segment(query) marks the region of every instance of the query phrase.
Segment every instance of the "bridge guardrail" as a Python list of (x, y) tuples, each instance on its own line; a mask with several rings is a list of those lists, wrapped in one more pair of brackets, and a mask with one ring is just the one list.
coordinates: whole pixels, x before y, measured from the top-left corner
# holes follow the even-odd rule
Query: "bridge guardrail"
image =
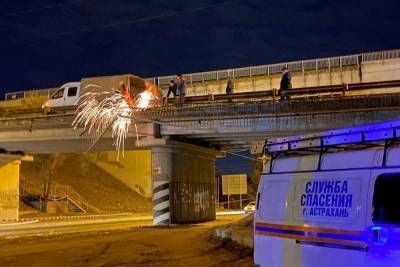
[[(296, 88), (287, 90), (283, 93), (285, 95), (296, 96), (296, 95), (326, 93), (336, 93), (348, 91), (356, 91), (370, 89), (375, 89), (395, 87), (400, 87), (400, 80), (394, 80), (392, 81), (376, 82), (333, 85), (313, 87)], [(210, 101), (210, 98), (216, 101), (232, 100), (258, 98), (269, 98), (278, 97), (278, 91), (270, 90), (266, 91), (260, 91), (239, 93), (229, 94), (221, 94), (200, 96), (196, 96), (186, 97), (185, 100), (186, 103), (193, 103), (206, 101)]]
[(355, 95), (337, 98), (335, 96), (323, 98), (316, 97), (312, 98), (299, 98), (288, 101), (268, 101), (247, 102), (217, 103), (205, 106), (188, 106), (183, 109), (178, 109), (171, 107), (147, 110), (140, 114), (138, 114), (138, 118), (145, 118), (151, 120), (156, 120), (162, 123), (171, 123), (172, 127), (182, 125), (189, 121), (193, 123), (194, 128), (200, 127), (201, 128), (206, 126), (212, 124), (212, 121), (228, 119), (249, 119), (261, 117), (267, 117), (294, 116), (305, 113), (344, 112), (357, 110), (384, 109), (398, 109), (400, 106), (400, 94), (376, 94), (374, 95)]
[[(363, 61), (370, 61), (387, 59), (400, 58), (400, 49), (392, 50), (373, 52), (364, 53), (352, 55), (315, 59), (289, 62), (255, 66), (212, 71), (184, 74), (184, 75), (189, 83), (196, 82), (201, 82), (213, 80), (217, 81), (221, 80), (225, 80), (229, 77), (234, 78), (248, 77), (281, 73), (283, 67), (287, 66), (290, 71), (300, 71), (324, 69), (328, 69), (332, 67), (341, 67), (345, 66), (358, 65)], [(156, 84), (160, 87), (168, 85), (170, 80), (176, 77), (172, 75), (157, 77), (153, 80), (159, 82)]]
[(35, 96), (45, 96), (50, 97), (50, 95), (54, 92), (59, 89), (58, 86), (57, 88), (39, 89), (35, 89), (27, 91), (23, 91), (11, 92), (5, 94), (5, 100), (14, 100), (28, 97)]

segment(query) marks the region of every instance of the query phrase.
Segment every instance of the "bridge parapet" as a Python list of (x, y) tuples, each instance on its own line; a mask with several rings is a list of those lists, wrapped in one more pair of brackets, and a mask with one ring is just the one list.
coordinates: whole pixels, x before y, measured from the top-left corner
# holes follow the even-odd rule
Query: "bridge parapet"
[[(185, 74), (187, 81), (187, 96), (214, 94), (224, 93), (228, 77), (234, 81), (235, 92), (247, 92), (265, 90), (271, 90), (274, 88), (279, 88), (281, 76), (282, 68), (287, 66), (292, 75), (292, 80), (293, 88), (314, 86), (335, 85), (345, 83), (354, 83), (400, 79), (400, 49), (392, 50), (372, 52), (343, 56), (289, 62), (257, 66)], [(176, 76), (164, 76), (162, 77), (151, 78), (161, 88), (166, 92), (169, 81)]]
[(156, 109), (147, 110), (140, 115), (152, 120), (156, 120), (162, 123), (178, 125), (187, 121), (194, 121), (201, 127), (202, 122), (236, 118), (241, 120), (246, 118), (287, 116), (302, 113), (320, 113), (327, 112), (331, 113), (344, 112), (351, 110), (358, 111), (372, 109), (397, 109), (400, 105), (400, 94), (379, 94), (375, 95), (358, 95), (342, 97), (306, 98), (294, 99), (290, 101), (253, 101), (239, 102), (217, 103), (211, 103), (207, 105), (196, 105), (188, 106), (183, 109), (178, 109), (174, 107), (167, 107)]

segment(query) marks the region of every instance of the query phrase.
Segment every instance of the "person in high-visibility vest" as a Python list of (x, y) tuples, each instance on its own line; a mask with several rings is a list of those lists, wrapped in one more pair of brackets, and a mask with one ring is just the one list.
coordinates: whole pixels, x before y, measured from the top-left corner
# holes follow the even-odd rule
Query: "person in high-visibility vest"
[(120, 93), (124, 98), (130, 107), (131, 106), (133, 105), (133, 100), (130, 95), (129, 88), (125, 85), (126, 84), (122, 81), (119, 82), (120, 89)]

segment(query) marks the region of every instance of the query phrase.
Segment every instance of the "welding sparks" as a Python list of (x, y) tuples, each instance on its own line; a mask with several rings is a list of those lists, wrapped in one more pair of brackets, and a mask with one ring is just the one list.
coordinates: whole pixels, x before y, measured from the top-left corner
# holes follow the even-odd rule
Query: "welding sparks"
[(155, 99), (154, 98), (154, 97), (150, 91), (145, 91), (137, 95), (135, 100), (134, 105), (135, 107), (140, 109), (144, 109), (148, 107), (149, 107), (151, 100)]
[[(81, 96), (77, 104), (77, 114), (75, 119), (73, 122), (74, 130), (78, 127), (83, 127), (85, 132), (89, 135), (94, 142), (96, 142), (110, 129), (114, 140), (113, 145), (118, 153), (117, 159), (119, 157), (119, 153), (124, 150), (124, 142), (129, 132), (129, 128), (132, 122), (135, 124), (136, 136), (139, 141), (134, 113), (142, 109), (149, 108), (151, 105), (151, 101), (155, 98), (151, 92), (146, 90), (141, 93), (137, 94), (133, 101), (128, 101), (127, 96), (116, 92), (111, 93), (107, 91), (99, 92), (89, 92)], [(129, 105), (130, 102), (134, 104)]]

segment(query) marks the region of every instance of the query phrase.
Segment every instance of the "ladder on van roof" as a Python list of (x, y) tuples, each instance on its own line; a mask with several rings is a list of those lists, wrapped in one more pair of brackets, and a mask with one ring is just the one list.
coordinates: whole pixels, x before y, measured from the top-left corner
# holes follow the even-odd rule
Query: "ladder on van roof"
[(271, 161), (279, 155), (291, 152), (300, 151), (315, 152), (320, 153), (319, 167), (320, 167), (322, 154), (326, 152), (331, 148), (346, 148), (354, 146), (352, 145), (383, 146), (384, 148), (384, 153), (383, 166), (386, 165), (387, 148), (393, 144), (396, 139), (400, 138), (400, 119), (396, 120), (375, 123), (364, 125), (356, 126), (348, 128), (336, 129), (317, 133), (279, 138), (265, 141), (263, 152), (271, 156)]

